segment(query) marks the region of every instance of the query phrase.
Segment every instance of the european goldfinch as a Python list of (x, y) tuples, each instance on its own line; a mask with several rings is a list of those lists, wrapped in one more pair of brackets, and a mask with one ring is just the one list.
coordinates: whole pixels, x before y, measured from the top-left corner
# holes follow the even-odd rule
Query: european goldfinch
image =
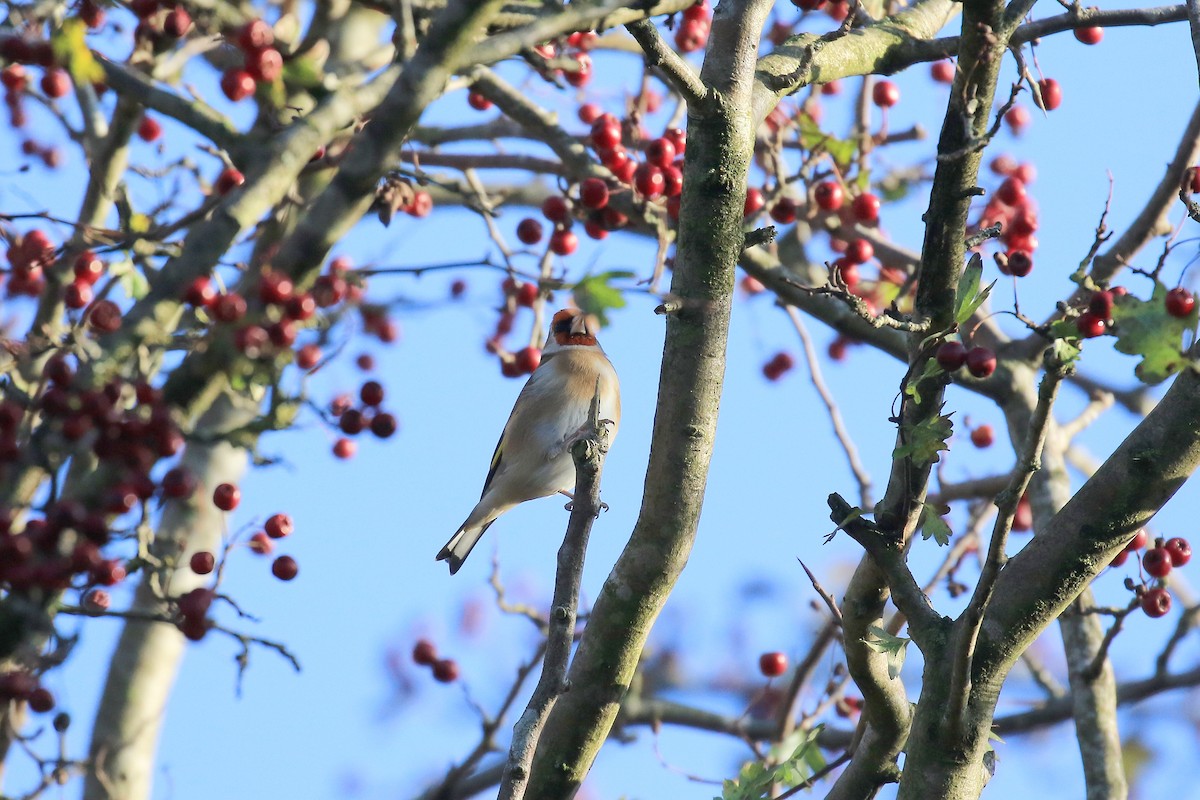
[(620, 418), (619, 382), (614, 369), (588, 327), (585, 315), (575, 308), (555, 312), (539, 365), (520, 392), (493, 455), (480, 501), (435, 558), (448, 561), (451, 575), (457, 572), (486, 529), (501, 515), (522, 502), (559, 493), (569, 496), (577, 478), (569, 446), (588, 420), (590, 406), (599, 382), (601, 420), (611, 420), (610, 435), (615, 438)]

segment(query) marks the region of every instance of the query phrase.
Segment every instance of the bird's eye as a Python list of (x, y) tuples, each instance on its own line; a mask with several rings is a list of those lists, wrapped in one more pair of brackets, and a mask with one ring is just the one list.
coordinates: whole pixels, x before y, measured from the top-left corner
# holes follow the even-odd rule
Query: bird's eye
[(556, 321), (553, 325), (553, 331), (556, 333), (569, 333), (571, 328), (571, 320), (569, 319), (563, 319)]

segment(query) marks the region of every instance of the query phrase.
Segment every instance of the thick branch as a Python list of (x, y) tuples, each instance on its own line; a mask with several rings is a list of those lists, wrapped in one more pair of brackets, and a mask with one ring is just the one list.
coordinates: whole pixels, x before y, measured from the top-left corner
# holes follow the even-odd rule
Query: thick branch
[(722, 97), (712, 115), (690, 118), (676, 264), (670, 289), (679, 309), (668, 316), (657, 407), (642, 508), (631, 538), (597, 598), (570, 673), (572, 690), (556, 703), (534, 762), (528, 794), (540, 798), (568, 797), (580, 785), (617, 714), (621, 698), (629, 686), (651, 626), (685, 564), (696, 533), (712, 450), (723, 379), (735, 266), (741, 251), (746, 183), (756, 128), (748, 114), (755, 62), (762, 28), (771, 4), (768, 0), (727, 0), (718, 6), (701, 79)]
[(565, 537), (558, 553), (557, 574), (542, 672), (526, 709), (516, 724), (499, 795), (500, 800), (518, 800), (526, 795), (530, 765), (549, 714), (559, 696), (568, 689), (567, 673), (570, 650), (574, 639), (579, 595), (587, 544), (593, 522), (600, 512), (600, 479), (609, 438), (607, 422), (599, 419), (600, 392), (598, 384), (590, 413), (591, 437), (576, 442), (571, 449), (577, 476), (571, 513)]

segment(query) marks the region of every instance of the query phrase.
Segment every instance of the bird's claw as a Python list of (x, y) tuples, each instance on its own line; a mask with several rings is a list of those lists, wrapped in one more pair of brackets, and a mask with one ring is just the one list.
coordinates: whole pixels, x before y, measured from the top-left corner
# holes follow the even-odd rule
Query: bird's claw
[[(601, 512), (607, 512), (610, 507), (606, 502), (600, 500), (598, 511), (595, 513), (597, 518)], [(564, 505), (564, 509), (571, 513), (574, 509), (574, 500), (571, 500)]]

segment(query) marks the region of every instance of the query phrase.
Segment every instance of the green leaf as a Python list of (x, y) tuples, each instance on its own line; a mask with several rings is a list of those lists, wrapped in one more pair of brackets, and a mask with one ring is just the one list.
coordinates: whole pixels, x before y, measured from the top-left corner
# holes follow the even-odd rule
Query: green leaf
[(893, 458), (909, 457), (917, 464), (935, 463), (940, 460), (939, 451), (949, 451), (947, 441), (953, 433), (953, 423), (948, 415), (937, 415), (912, 426), (901, 425), (902, 444), (898, 444), (893, 452)]
[(925, 503), (923, 507), (920, 523), (923, 540), (933, 538), (939, 546), (948, 546), (953, 531), (935, 506)]
[(886, 656), (889, 676), (894, 681), (900, 674), (904, 662), (907, 646), (910, 640), (908, 638), (894, 636), (879, 626), (870, 626), (869, 635), (863, 642), (870, 648)]
[(118, 283), (129, 298), (135, 300), (143, 298), (149, 292), (149, 285), (147, 279), (140, 271), (136, 269), (132, 261), (128, 259), (112, 263), (109, 267), (109, 274), (118, 279)]
[(607, 314), (608, 310), (623, 308), (627, 303), (622, 290), (611, 285), (612, 280), (630, 279), (636, 274), (626, 270), (613, 270), (585, 277), (574, 286), (573, 294), (576, 305), (586, 313), (595, 315), (603, 327), (611, 324)]
[(87, 25), (77, 17), (65, 19), (51, 37), (51, 46), (57, 61), (65, 65), (75, 85), (88, 85), (101, 82), (105, 79), (104, 69), (96, 60), (86, 42)]
[(1070, 340), (1064, 339), (1055, 339), (1053, 343), (1054, 356), (1056, 360), (1065, 365), (1073, 364), (1077, 361), (1081, 353), (1081, 348)]
[(1135, 375), (1145, 383), (1153, 385), (1161, 382), (1188, 364), (1182, 349), (1182, 341), (1185, 333), (1197, 326), (1198, 313), (1195, 308), (1186, 318), (1176, 318), (1166, 311), (1165, 298), (1168, 290), (1163, 284), (1156, 282), (1152, 296), (1147, 302), (1127, 295), (1116, 298), (1112, 312), (1113, 330), (1117, 337), (1116, 349), (1125, 354), (1141, 356), (1141, 360), (1135, 368)]
[(956, 291), (955, 312), (955, 320), (960, 325), (966, 322), (971, 316), (986, 300), (995, 284), (995, 280), (986, 287), (980, 290), (983, 269), (982, 258), (979, 254), (974, 253), (968, 263), (961, 277)]
[(806, 115), (801, 115), (798, 121), (801, 145), (808, 150), (817, 150), (822, 149), (830, 155), (838, 165), (844, 168), (850, 166), (857, 152), (857, 145), (852, 141), (838, 139), (820, 129), (816, 122)]
[(922, 397), (919, 391), (919, 385), (927, 379), (944, 372), (935, 359), (931, 358), (925, 362), (924, 369), (920, 376), (914, 379), (910, 378), (906, 383), (904, 389), (905, 394), (912, 397), (915, 402), (919, 404), (922, 402)]

